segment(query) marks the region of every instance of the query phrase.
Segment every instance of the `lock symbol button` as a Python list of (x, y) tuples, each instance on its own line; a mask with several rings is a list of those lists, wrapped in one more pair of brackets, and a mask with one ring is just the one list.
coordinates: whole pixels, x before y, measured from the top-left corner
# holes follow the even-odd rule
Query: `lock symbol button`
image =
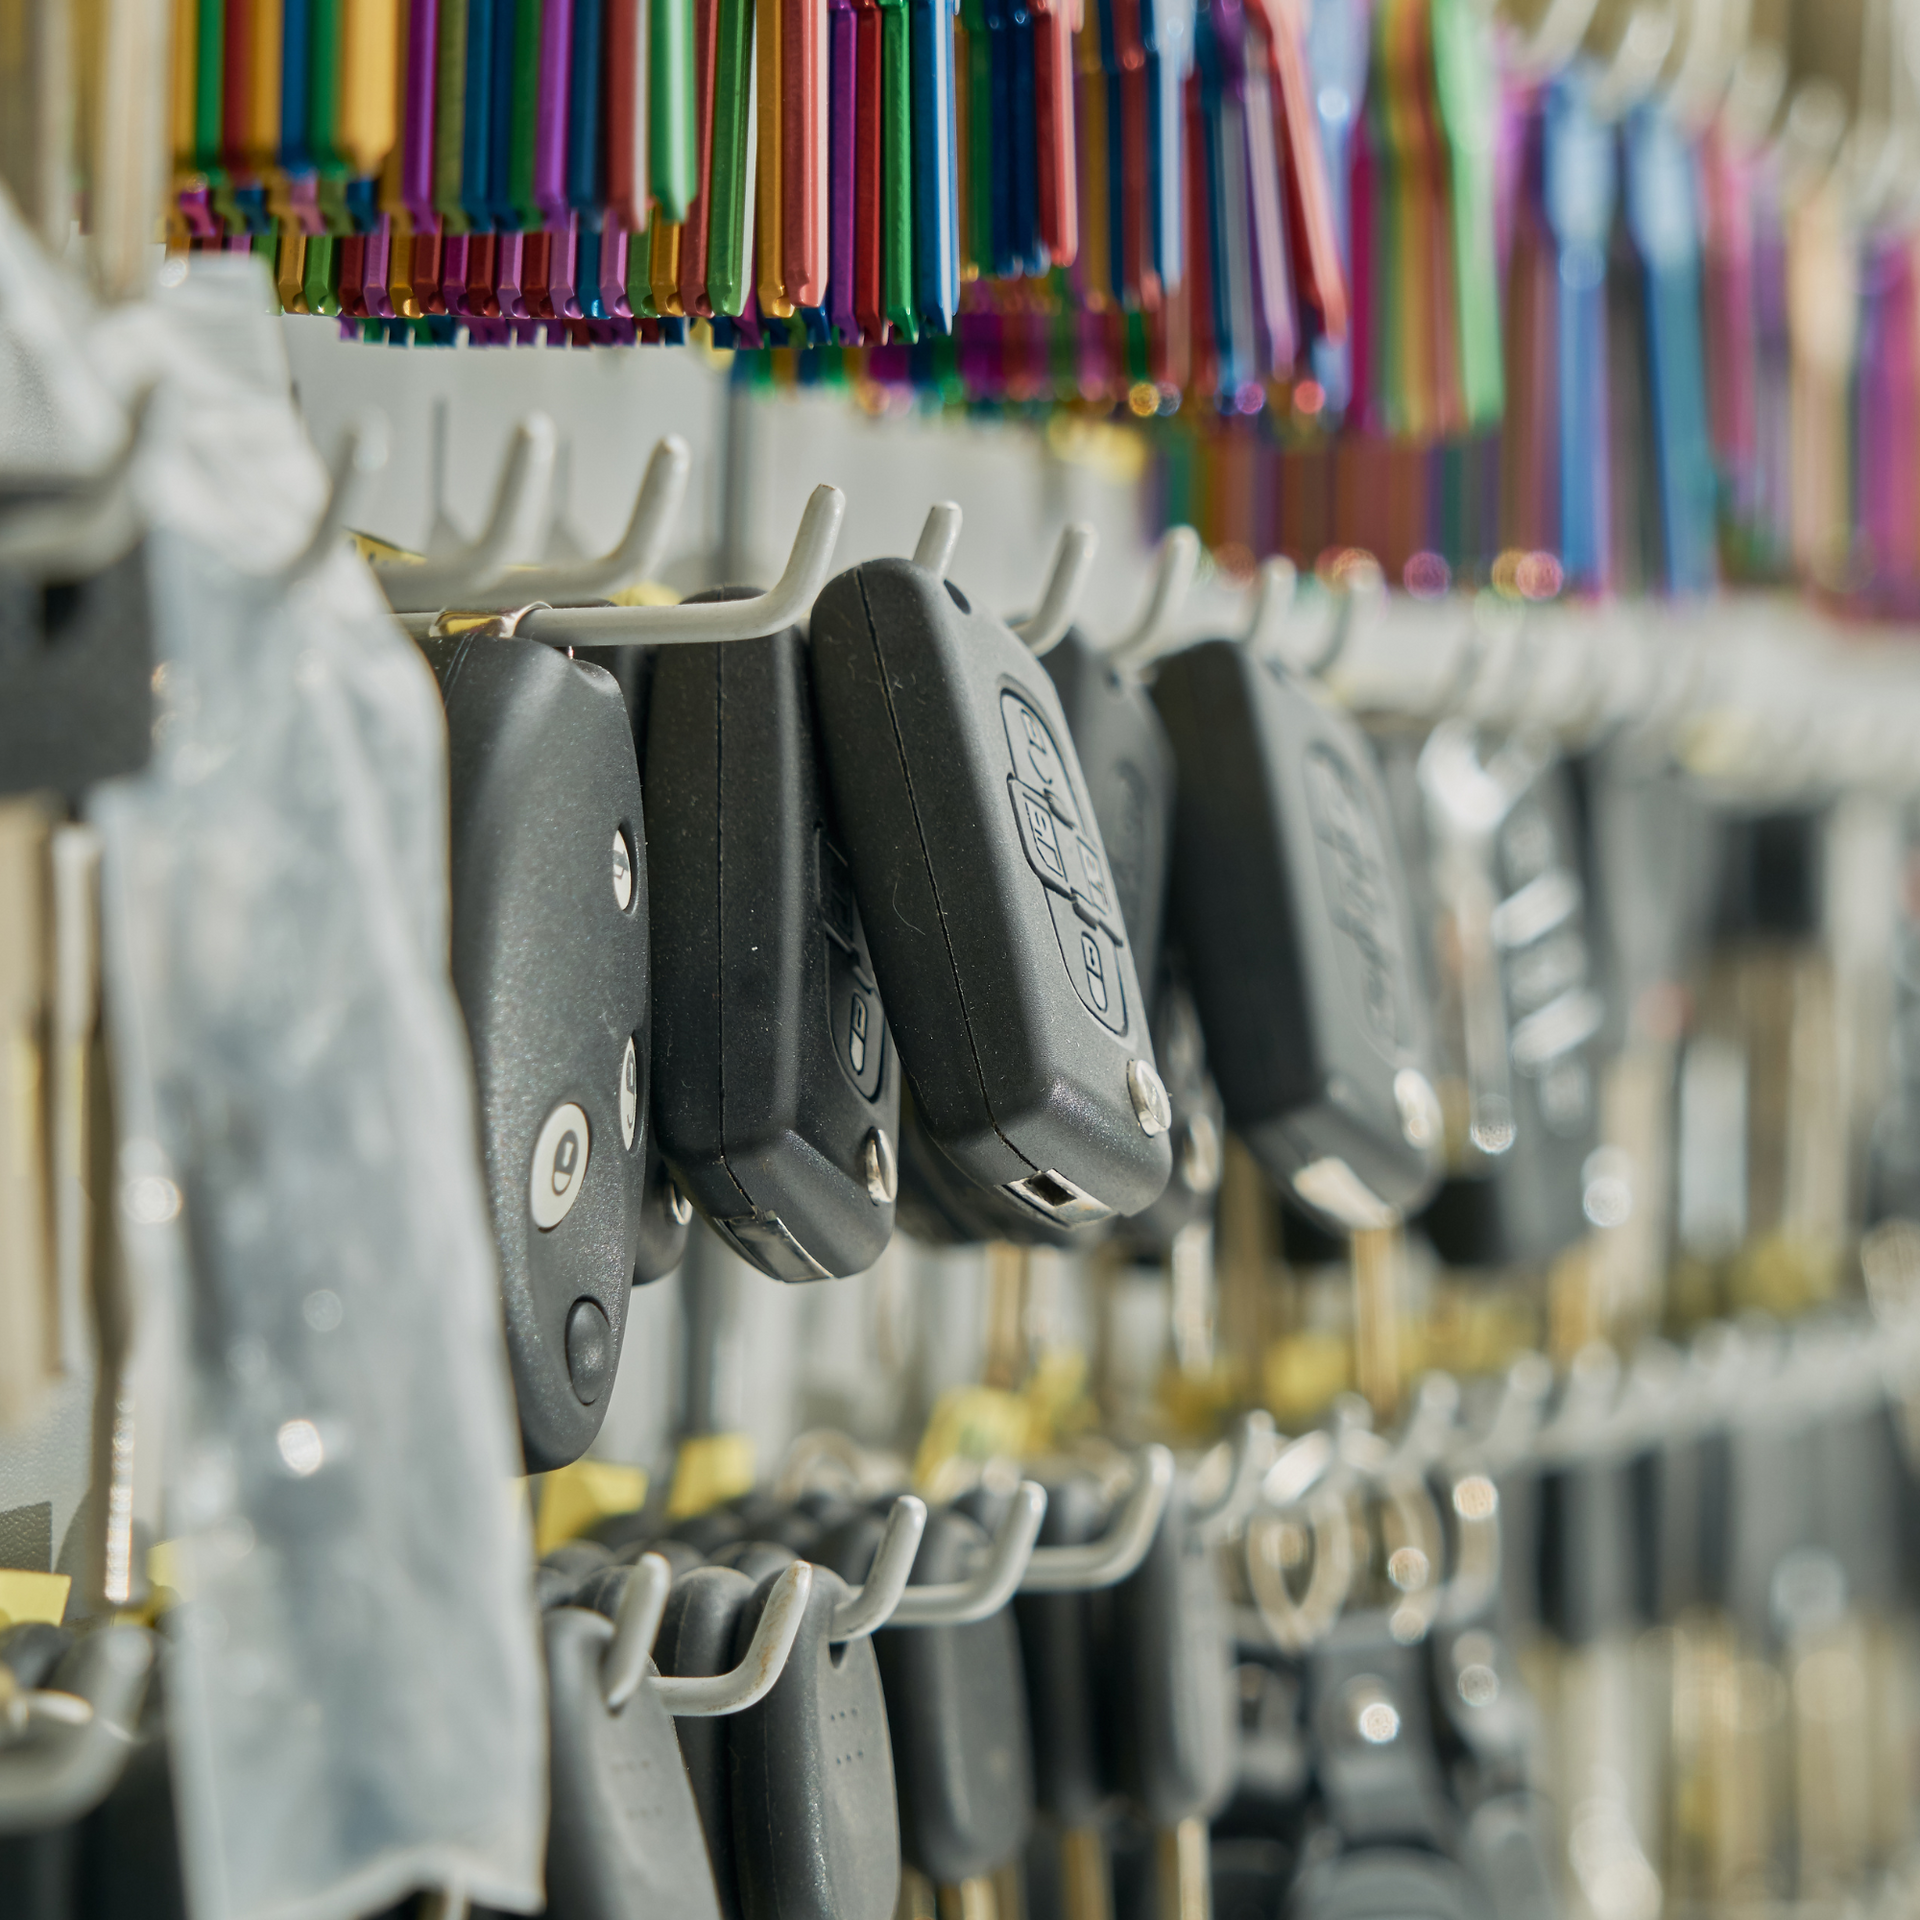
[(545, 1121), (535, 1142), (530, 1179), (529, 1202), (534, 1224), (542, 1231), (549, 1231), (562, 1222), (579, 1196), (590, 1155), (590, 1130), (586, 1114), (577, 1104), (568, 1102), (554, 1108)]

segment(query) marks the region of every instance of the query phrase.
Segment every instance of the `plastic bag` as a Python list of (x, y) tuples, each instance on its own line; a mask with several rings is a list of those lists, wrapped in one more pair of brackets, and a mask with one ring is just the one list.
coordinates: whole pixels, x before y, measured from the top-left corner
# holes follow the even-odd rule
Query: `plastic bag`
[(119, 344), (123, 362), (163, 373), (142, 457), (163, 714), (148, 774), (98, 790), (108, 1001), (121, 1113), (121, 1216), (136, 1295), (176, 1318), (178, 1363), (165, 1450), (167, 1517), (182, 1603), (171, 1612), (168, 1693), (187, 1881), (196, 1920), (348, 1920), (433, 1884), (509, 1909), (538, 1906), (545, 1813), (544, 1718), (515, 1434), (462, 1029), (448, 979), (444, 729), (431, 679), (361, 564), (343, 550), (296, 587), (233, 563), (248, 547), (272, 561), (300, 550), (325, 483), (292, 410), (275, 325), (251, 279), (196, 271), (186, 299)]

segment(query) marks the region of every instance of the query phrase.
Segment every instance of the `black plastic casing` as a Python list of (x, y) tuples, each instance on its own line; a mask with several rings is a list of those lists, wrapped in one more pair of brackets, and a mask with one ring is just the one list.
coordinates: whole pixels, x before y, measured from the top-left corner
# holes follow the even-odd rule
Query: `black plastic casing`
[(1101, 834), (1121, 912), (1132, 943), (1136, 972), (1152, 994), (1158, 992), (1160, 949), (1165, 920), (1176, 791), (1176, 768), (1171, 742), (1145, 688), (1119, 671), (1074, 628), (1041, 661), (1058, 694)]
[[(1440, 1143), (1431, 1054), (1405, 878), (1394, 848), (1384, 787), (1365, 735), (1279, 668), (1232, 642), (1212, 640), (1161, 662), (1153, 694), (1174, 746), (1180, 772), (1170, 932), (1181, 948), (1228, 1121), (1269, 1171), (1307, 1205), (1346, 1228), (1377, 1225), (1419, 1204), (1435, 1185)], [(1410, 1141), (1395, 1080), (1409, 1069), (1424, 1079), (1430, 1140)]]
[(654, 669), (648, 720), (647, 777), (655, 1009), (654, 1112), (661, 1149), (685, 1193), (745, 1260), (776, 1279), (796, 1282), (859, 1273), (878, 1259), (893, 1231), (894, 1203), (869, 1187), (869, 1138), (877, 1133), (888, 1166), (898, 1158), (900, 1074), (816, 753), (816, 730), (802, 635), (790, 629), (766, 639), (665, 649)]
[[(831, 1644), (832, 1618), (848, 1589), (829, 1569), (817, 1566), (798, 1634), (780, 1677), (763, 1700), (726, 1720), (738, 1889), (744, 1920), (893, 1920), (901, 1881), (900, 1836), (886, 1704), (871, 1638)], [(744, 1658), (776, 1579), (774, 1574), (743, 1607), (735, 1625), (734, 1662)]]
[[(939, 1884), (949, 1885), (992, 1872), (1025, 1849), (1034, 1808), (1026, 1696), (1019, 1641), (1010, 1609), (1004, 1608), (982, 1620), (952, 1627), (884, 1627), (873, 1636), (885, 1699), (896, 1780), (903, 1859)], [(931, 1509), (909, 1585), (962, 1581), (988, 1542), (981, 1525), (949, 1506)], [(844, 1580), (865, 1580), (885, 1529), (883, 1516), (871, 1510), (846, 1521), (821, 1543), (822, 1556)]]
[(153, 645), (146, 548), (143, 544), (83, 581), (44, 585), (10, 569), (0, 569), (0, 794), (52, 789), (73, 802), (100, 779), (137, 772), (150, 759), (154, 711)]
[[(1600, 1076), (1604, 1030), (1554, 1060), (1545, 1072), (1527, 1072), (1511, 1057), (1518, 1028), (1549, 997), (1572, 985), (1604, 990), (1593, 936), (1591, 896), (1581, 880), (1576, 910), (1544, 936), (1504, 949), (1500, 962), (1502, 1002), (1509, 1039), (1513, 1143), (1497, 1157), (1469, 1152), (1469, 1164), (1450, 1173), (1420, 1221), (1440, 1260), (1452, 1267), (1488, 1269), (1547, 1263), (1591, 1230), (1583, 1208), (1588, 1158), (1600, 1144)], [(1572, 786), (1564, 763), (1546, 768), (1510, 806), (1490, 849), (1490, 880), (1501, 905), (1546, 874), (1559, 872), (1579, 880), (1583, 868)], [(1558, 977), (1550, 988), (1536, 984), (1548, 971)]]
[(568, 1606), (548, 1611), (543, 1622), (548, 1679), (552, 1792), (546, 1858), (547, 1920), (620, 1920), (639, 1912), (684, 1915), (686, 1920), (720, 1920), (713, 1875), (674, 1721), (651, 1686), (644, 1684), (617, 1714), (605, 1705), (601, 1667), (614, 1627), (601, 1614)]
[[(650, 1071), (650, 962), (643, 806), (625, 709), (612, 678), (536, 643), (469, 636), (422, 642), (442, 688), (449, 734), (453, 980), (470, 1036), (509, 1350), (528, 1471), (546, 1471), (577, 1459), (597, 1433), (610, 1397), (641, 1235)], [(534, 1225), (529, 1192), (535, 1148), (545, 1120), (564, 1102), (588, 1116), (587, 1165), (571, 1209), (549, 1230)], [(623, 1141), (620, 1080), (628, 1038), (635, 1044), (637, 1115), (631, 1146)], [(582, 1366), (569, 1371), (569, 1317), (583, 1300), (604, 1318), (605, 1334), (574, 1341)], [(616, 831), (625, 836), (633, 875), (626, 908), (615, 897), (612, 852)]]
[(962, 1172), (985, 1187), (1007, 1189), (1049, 1218), (1079, 1224), (1148, 1207), (1165, 1187), (1172, 1159), (1166, 1135), (1144, 1133), (1128, 1088), (1129, 1062), (1153, 1063), (1144, 999), (1100, 836), (1060, 702), (1043, 667), (1000, 620), (971, 610), (960, 590), (906, 561), (876, 561), (838, 577), (817, 599), (811, 629), (814, 682), (835, 804), (893, 1030), (927, 1132)]
[[(643, 1206), (641, 1236), (633, 1275), (635, 1284), (648, 1284), (675, 1272), (684, 1256), (692, 1215), (691, 1206), (680, 1193), (658, 1149), (657, 1127), (649, 1126), (647, 1138), (646, 1200)], [(573, 658), (607, 669), (617, 682), (628, 714), (644, 792), (647, 715), (657, 648), (640, 645), (574, 649)]]

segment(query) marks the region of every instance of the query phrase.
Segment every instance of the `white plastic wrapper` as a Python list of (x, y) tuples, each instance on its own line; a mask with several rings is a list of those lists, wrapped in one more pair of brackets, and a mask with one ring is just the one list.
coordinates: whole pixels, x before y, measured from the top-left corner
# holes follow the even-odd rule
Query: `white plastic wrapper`
[(463, 1034), (447, 976), (445, 735), (431, 678), (360, 563), (343, 550), (290, 591), (268, 571), (303, 547), (326, 488), (291, 407), (277, 327), (250, 278), (214, 269), (102, 344), (122, 391), (160, 375), (137, 478), (154, 525), (149, 541), (163, 720), (149, 774), (99, 791), (91, 811), (104, 841), (103, 913), (121, 1128), (120, 1211), (136, 1300), (173, 1318), (179, 1359), (165, 1432), (165, 1518), (183, 1603), (171, 1614), (168, 1693), (188, 1887), (195, 1920), (350, 1920), (431, 1884), (518, 1911), (538, 1907), (545, 1814), (544, 1717), (518, 1459)]

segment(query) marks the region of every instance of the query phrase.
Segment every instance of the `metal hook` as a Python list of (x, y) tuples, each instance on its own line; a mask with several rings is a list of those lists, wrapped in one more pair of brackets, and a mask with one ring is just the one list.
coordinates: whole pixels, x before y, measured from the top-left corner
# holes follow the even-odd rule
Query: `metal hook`
[(1084, 522), (1071, 523), (1061, 535), (1038, 610), (1027, 620), (1014, 624), (1012, 629), (1036, 657), (1048, 652), (1067, 634), (1089, 578), (1098, 543), (1097, 531)]
[(1296, 1600), (1288, 1585), (1280, 1548), (1289, 1520), (1281, 1512), (1256, 1514), (1248, 1524), (1244, 1546), (1248, 1584), (1257, 1609), (1277, 1647), (1290, 1654), (1300, 1655), (1326, 1634), (1338, 1618), (1354, 1583), (1355, 1561), (1350, 1519), (1344, 1495), (1325, 1485), (1311, 1496), (1305, 1517), (1313, 1543), (1313, 1563), (1305, 1592)]
[(836, 1606), (829, 1637), (834, 1644), (868, 1636), (890, 1620), (904, 1594), (926, 1524), (928, 1508), (917, 1496), (903, 1495), (894, 1501), (885, 1531), (863, 1583)]
[(988, 1549), (974, 1573), (964, 1581), (907, 1587), (889, 1621), (893, 1627), (966, 1625), (997, 1613), (1020, 1585), (1029, 1564), (1046, 1507), (1046, 1493), (1035, 1481), (1022, 1481)]
[(515, 569), (499, 590), (516, 605), (542, 601), (554, 606), (596, 599), (630, 580), (648, 578), (660, 563), (687, 489), (691, 460), (686, 440), (671, 434), (658, 441), (649, 459), (627, 527), (617, 543), (604, 554), (586, 560)]
[(350, 422), (343, 434), (331, 466), (328, 499), (307, 545), (282, 573), (283, 588), (289, 589), (326, 561), (359, 514), (369, 480), (386, 466), (389, 449), (387, 421), (378, 410), (369, 409)]
[(608, 1710), (618, 1712), (627, 1704), (648, 1676), (653, 1646), (658, 1635), (672, 1583), (672, 1569), (664, 1557), (656, 1553), (642, 1554), (622, 1594), (611, 1637), (601, 1660), (602, 1695)]
[(936, 502), (930, 509), (913, 555), (913, 564), (943, 579), (949, 568), (962, 530), (962, 510), (955, 501)]
[(845, 512), (845, 496), (837, 487), (817, 485), (808, 500), (784, 571), (770, 592), (744, 599), (703, 601), (667, 606), (600, 606), (544, 609), (527, 615), (520, 632), (553, 647), (709, 643), (760, 638), (802, 621), (825, 582)]
[(1275, 1429), (1271, 1416), (1259, 1408), (1244, 1415), (1231, 1437), (1231, 1462), (1227, 1486), (1218, 1501), (1190, 1513), (1190, 1524), (1197, 1536), (1210, 1544), (1226, 1539), (1240, 1526), (1255, 1505), (1267, 1466)]
[(1280, 631), (1292, 609), (1298, 586), (1298, 572), (1293, 562), (1282, 556), (1275, 556), (1261, 563), (1251, 590), (1250, 611), (1242, 643), (1251, 651), (1259, 654), (1277, 643)]
[(1156, 1444), (1142, 1450), (1133, 1489), (1114, 1523), (1100, 1540), (1080, 1546), (1044, 1548), (1034, 1553), (1020, 1582), (1022, 1592), (1089, 1591), (1111, 1586), (1128, 1577), (1146, 1556), (1161, 1522), (1174, 1482), (1174, 1461), (1169, 1449)]
[(743, 1658), (731, 1672), (715, 1676), (654, 1676), (652, 1686), (669, 1713), (675, 1717), (715, 1717), (747, 1710), (766, 1696), (779, 1681), (798, 1635), (811, 1592), (815, 1569), (802, 1560), (786, 1568), (776, 1580)]
[(524, 419), (514, 433), (488, 522), (475, 542), (442, 558), (375, 561), (374, 571), (396, 612), (434, 612), (446, 606), (483, 599), (516, 562), (526, 557), (544, 528), (546, 501), (552, 478), (557, 442), (552, 420), (539, 412)]
[(75, 1650), (72, 1692), (25, 1691), (26, 1731), (19, 1737), (0, 1744), (0, 1837), (66, 1825), (99, 1803), (119, 1776), (130, 1750), (131, 1731), (152, 1666), (155, 1643), (144, 1628), (117, 1625), (87, 1636)]
[(1114, 664), (1141, 659), (1161, 643), (1192, 588), (1200, 556), (1200, 539), (1192, 526), (1171, 527), (1161, 542), (1147, 603), (1136, 626), (1107, 651)]

